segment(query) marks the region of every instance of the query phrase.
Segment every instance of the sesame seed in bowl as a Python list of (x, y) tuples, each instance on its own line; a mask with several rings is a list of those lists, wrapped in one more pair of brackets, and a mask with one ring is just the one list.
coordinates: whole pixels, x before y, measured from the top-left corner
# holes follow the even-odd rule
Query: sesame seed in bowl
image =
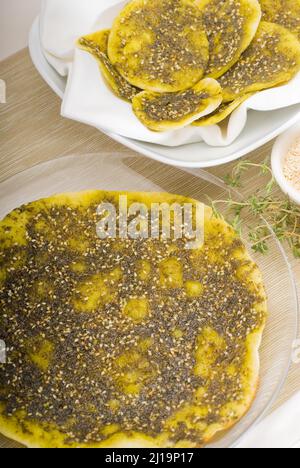
[(300, 135), (295, 142), (291, 147), (288, 152), (283, 162), (283, 170), (285, 178), (289, 181), (291, 185), (299, 191), (300, 191)]
[(288, 195), (293, 201), (300, 205), (300, 122), (286, 132), (281, 135), (276, 141), (272, 153), (272, 167), (275, 178), (284, 193)]

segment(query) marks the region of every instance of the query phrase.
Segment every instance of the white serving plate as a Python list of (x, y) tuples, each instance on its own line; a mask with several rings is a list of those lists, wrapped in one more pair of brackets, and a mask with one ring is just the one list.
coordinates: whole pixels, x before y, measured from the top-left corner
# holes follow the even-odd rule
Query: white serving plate
[[(226, 147), (211, 147), (203, 142), (173, 148), (148, 143), (144, 143), (115, 134), (105, 132), (112, 138), (131, 149), (160, 162), (179, 167), (194, 168), (201, 168), (217, 166), (236, 160), (262, 146), (276, 137), (300, 120), (300, 104), (274, 111), (266, 112), (249, 111), (246, 128), (234, 143)], [(37, 18), (32, 27), (29, 42), (29, 48), (33, 62), (38, 71), (50, 87), (63, 99), (66, 84), (66, 80), (59, 75), (47, 61), (43, 53), (40, 41), (39, 26), (39, 18)]]

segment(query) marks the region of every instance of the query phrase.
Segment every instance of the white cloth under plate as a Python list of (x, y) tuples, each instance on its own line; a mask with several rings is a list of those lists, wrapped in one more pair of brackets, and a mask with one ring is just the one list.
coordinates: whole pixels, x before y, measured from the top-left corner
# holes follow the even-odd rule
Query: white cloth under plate
[(276, 88), (261, 92), (250, 98), (237, 109), (231, 116), (227, 125), (216, 125), (208, 127), (196, 127), (190, 126), (177, 130), (160, 133), (153, 132), (144, 127), (135, 116), (129, 104), (116, 97), (109, 89), (100, 73), (97, 63), (88, 53), (75, 48), (76, 39), (82, 35), (87, 34), (102, 28), (110, 28), (117, 14), (127, 2), (118, 0), (43, 0), (41, 15), (41, 40), (46, 57), (53, 67), (62, 75), (69, 75), (67, 88), (63, 102), (62, 111), (63, 116), (95, 127), (100, 130), (104, 130), (137, 140), (173, 147), (191, 143), (195, 143), (204, 140), (209, 146), (227, 146), (234, 142), (244, 129), (247, 122), (247, 112), (252, 109), (258, 111), (270, 111), (300, 103), (300, 74), (289, 84)]

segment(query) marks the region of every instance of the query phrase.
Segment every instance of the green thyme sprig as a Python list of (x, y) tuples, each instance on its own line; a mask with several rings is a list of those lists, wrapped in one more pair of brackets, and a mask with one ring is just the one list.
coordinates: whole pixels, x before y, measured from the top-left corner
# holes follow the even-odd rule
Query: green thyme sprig
[[(242, 187), (243, 183), (243, 176), (252, 168), (258, 169), (261, 177), (270, 176), (266, 183), (264, 180), (264, 188), (259, 190), (244, 200), (238, 201), (230, 197), (228, 199), (211, 201), (214, 215), (218, 217), (222, 216), (229, 222), (240, 235), (242, 234), (242, 218), (250, 213), (256, 217), (263, 217), (272, 229), (280, 242), (288, 244), (296, 258), (300, 258), (300, 207), (284, 196), (280, 197), (275, 192), (278, 188), (268, 161), (258, 164), (246, 160), (240, 162), (233, 170), (230, 174), (225, 177), (225, 181), (228, 186), (235, 189)], [(253, 250), (260, 253), (265, 254), (269, 251), (269, 242), (273, 236), (265, 222), (253, 228), (249, 228), (249, 237)], [(226, 206), (226, 212), (225, 216), (221, 215), (220, 209), (220, 205)]]

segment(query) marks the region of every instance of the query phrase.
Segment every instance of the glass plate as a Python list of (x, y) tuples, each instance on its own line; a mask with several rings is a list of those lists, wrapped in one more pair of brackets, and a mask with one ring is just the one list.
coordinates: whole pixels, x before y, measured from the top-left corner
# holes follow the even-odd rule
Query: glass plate
[[(190, 172), (131, 155), (104, 153), (106, 154), (74, 155), (54, 160), (34, 167), (0, 184), (0, 218), (22, 204), (58, 193), (93, 189), (140, 191), (164, 191), (193, 197), (205, 203), (209, 199), (222, 199), (227, 195), (229, 190), (222, 181), (201, 170)], [(292, 344), (296, 337), (298, 320), (298, 303), (293, 275), (284, 250), (273, 235), (270, 242), (270, 253), (265, 256), (253, 253), (253, 258), (259, 265), (263, 274), (269, 301), (269, 318), (264, 335), (261, 351), (261, 372), (259, 389), (255, 400), (249, 412), (234, 428), (218, 437), (209, 447), (218, 448), (235, 447), (242, 436), (259, 421), (271, 407), (286, 379), (291, 360)], [(18, 445), (0, 436), (0, 447), (18, 447)], [(247, 218), (243, 222), (246, 234), (248, 227), (259, 221)], [(237, 198), (240, 194), (233, 192), (232, 197)]]

